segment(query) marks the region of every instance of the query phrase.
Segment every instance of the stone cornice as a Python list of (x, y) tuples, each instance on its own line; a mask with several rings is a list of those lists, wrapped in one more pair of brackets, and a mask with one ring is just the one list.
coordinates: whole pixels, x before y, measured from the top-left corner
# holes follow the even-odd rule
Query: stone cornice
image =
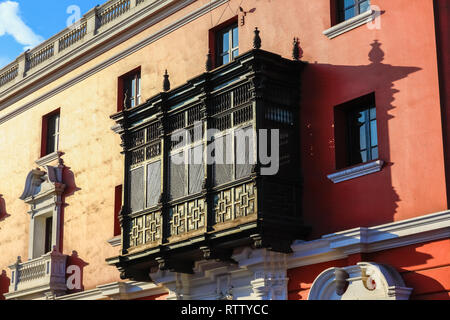
[(385, 250), (425, 242), (448, 238), (450, 237), (450, 211), (444, 211), (404, 220), (367, 228), (361, 227), (323, 236), (319, 239), (311, 241), (299, 241), (294, 244), (292, 248), (294, 252), (288, 260), (288, 267), (292, 268), (345, 258), (352, 254), (359, 253), (367, 253)]
[[(108, 67), (132, 54), (192, 21), (196, 19), (227, 2), (227, 0), (212, 0), (211, 2), (195, 10), (176, 21), (164, 27), (158, 31), (114, 56), (102, 62), (85, 72), (74, 77), (70, 80), (45, 93), (33, 100), (0, 117), (0, 124), (5, 122), (46, 100), (65, 90)], [(49, 72), (45, 80), (37, 82), (23, 90), (15, 94), (5, 102), (1, 104), (0, 110), (5, 108), (19, 101), (30, 94), (89, 61), (116, 46), (120, 43), (141, 32), (151, 26), (161, 21), (195, 1), (196, 0), (182, 0), (175, 5), (160, 11), (155, 16), (147, 17), (143, 23), (135, 24), (125, 32), (118, 35), (109, 41), (104, 41), (104, 45), (98, 46), (98, 49), (92, 51), (75, 59), (75, 58), (62, 69), (54, 72)]]
[(334, 184), (359, 177), (373, 173), (378, 172), (383, 168), (384, 161), (380, 160), (360, 164), (353, 167), (344, 169), (332, 174), (328, 175), (327, 178), (331, 180)]
[[(77, 23), (79, 27), (84, 24), (88, 23), (88, 29), (85, 35), (78, 41), (73, 43), (67, 48), (63, 50), (59, 50), (59, 41), (67, 34), (78, 28), (77, 25), (68, 28), (53, 36), (30, 51), (24, 53), (25, 59), (21, 59), (22, 55), (14, 62), (0, 70), (0, 75), (15, 65), (25, 64), (25, 66), (19, 66), (19, 72), (17, 78), (6, 85), (0, 86), (0, 100), (24, 86), (28, 85), (33, 81), (44, 76), (62, 65), (84, 54), (89, 50), (110, 39), (119, 33), (122, 32), (132, 25), (150, 16), (158, 13), (158, 11), (175, 3), (187, 0), (144, 0), (140, 5), (136, 6), (136, 1), (130, 1), (131, 6), (127, 11), (116, 17), (113, 21), (103, 25), (98, 26), (98, 19), (103, 9), (123, 0), (111, 0), (98, 7), (94, 8), (84, 15), (84, 17)], [(27, 66), (26, 58), (46, 47), (54, 47), (53, 55), (32, 69)]]

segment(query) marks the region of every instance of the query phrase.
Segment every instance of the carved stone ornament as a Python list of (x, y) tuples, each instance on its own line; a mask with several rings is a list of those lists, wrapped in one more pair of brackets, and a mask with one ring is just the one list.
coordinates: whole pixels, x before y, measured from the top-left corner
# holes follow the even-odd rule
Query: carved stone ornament
[(65, 186), (62, 182), (62, 172), (63, 166), (54, 167), (52, 166), (44, 166), (45, 171), (41, 170), (38, 168), (30, 171), (26, 179), (25, 187), (20, 199), (28, 203), (32, 202), (33, 200), (31, 197), (35, 198), (40, 195), (52, 190), (56, 193), (61, 194), (65, 187)]
[(311, 288), (308, 299), (311, 300), (408, 300), (413, 289), (405, 286), (402, 278), (396, 269), (388, 265), (366, 262), (361, 262), (356, 265), (343, 268), (330, 268), (322, 272), (315, 280)]
[(57, 167), (46, 165), (43, 170), (37, 169), (31, 170), (26, 179), (24, 190), (20, 198), (30, 205), (30, 209), (29, 213), (31, 218), (29, 240), (29, 258), (34, 259), (40, 257), (45, 253), (43, 234), (43, 229), (45, 225), (45, 219), (52, 218), (52, 246), (59, 252), (60, 246), (59, 242), (60, 236), (60, 215), (62, 203), (62, 197), (65, 187), (62, 179), (63, 165), (58, 165)]

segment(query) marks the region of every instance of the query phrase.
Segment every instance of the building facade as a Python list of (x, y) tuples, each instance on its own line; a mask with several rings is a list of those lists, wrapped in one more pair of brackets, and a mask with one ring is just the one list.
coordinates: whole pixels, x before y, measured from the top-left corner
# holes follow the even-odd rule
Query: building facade
[(450, 299), (450, 171), (449, 39), (449, 8), (446, 0), (349, 0), (111, 0), (87, 12), (80, 21), (20, 56), (0, 71), (0, 198), (0, 299), (108, 300), (113, 299), (171, 300), (302, 299)]

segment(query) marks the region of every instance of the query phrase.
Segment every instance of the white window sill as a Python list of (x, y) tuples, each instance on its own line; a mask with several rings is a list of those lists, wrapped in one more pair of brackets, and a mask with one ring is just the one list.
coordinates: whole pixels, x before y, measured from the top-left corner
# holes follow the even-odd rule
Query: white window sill
[(384, 161), (380, 160), (376, 160), (368, 163), (364, 163), (347, 169), (342, 170), (332, 174), (328, 175), (327, 178), (331, 180), (334, 184), (341, 182), (367, 175), (373, 173), (381, 171)]
[(121, 235), (117, 236), (111, 239), (107, 240), (107, 241), (112, 247), (116, 247), (121, 245), (121, 236), (119, 236)]
[(376, 11), (372, 10), (369, 10), (352, 18), (342, 22), (324, 31), (322, 33), (330, 39), (332, 39), (340, 35), (358, 27), (369, 22), (373, 21), (376, 16)]
[(60, 151), (56, 151), (54, 152), (49, 154), (35, 161), (35, 163), (39, 166), (43, 166), (48, 164), (56, 160), (60, 159), (60, 158), (63, 154), (64, 153)]

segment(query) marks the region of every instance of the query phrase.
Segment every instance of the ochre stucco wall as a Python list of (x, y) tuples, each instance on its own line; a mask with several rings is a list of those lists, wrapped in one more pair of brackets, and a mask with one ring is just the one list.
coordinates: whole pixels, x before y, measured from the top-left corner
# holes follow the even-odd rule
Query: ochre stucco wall
[[(254, 26), (261, 30), (262, 48), (290, 58), (293, 37), (299, 37), (304, 54), (303, 60), (310, 62), (303, 75), (301, 123), (304, 187), (303, 212), (305, 222), (313, 228), (312, 238), (327, 233), (359, 226), (369, 226), (399, 220), (446, 209), (446, 201), (432, 4), (432, 0), (416, 1), (413, 7), (408, 0), (372, 0), (384, 10), (381, 30), (368, 30), (365, 25), (329, 41), (321, 32), (330, 27), (329, 1), (284, 0), (249, 0), (241, 4), (245, 10), (257, 9), (247, 14), (245, 26), (240, 26), (240, 53), (251, 50)], [(118, 248), (113, 248), (105, 241), (113, 237), (114, 187), (122, 183), (123, 174), (120, 138), (110, 130), (114, 123), (109, 117), (117, 109), (117, 77), (141, 65), (143, 100), (161, 91), (164, 70), (168, 69), (173, 88), (204, 71), (208, 42), (208, 29), (235, 16), (242, 1), (233, 0), (127, 57), (0, 125), (0, 192), (3, 196), (9, 216), (0, 222), (0, 270), (13, 263), (18, 255), (27, 258), (29, 221), (27, 204), (17, 198), (22, 194), (27, 173), (35, 167), (40, 154), (42, 116), (58, 108), (61, 113), (60, 148), (65, 153), (63, 157), (66, 167), (65, 178), (70, 186), (64, 210), (63, 252), (70, 255), (74, 249), (86, 264), (83, 270), (83, 285), (86, 290), (103, 283), (119, 281), (117, 269), (106, 265), (105, 259), (118, 254)], [(372, 91), (376, 92), (380, 157), (389, 164), (379, 173), (335, 185), (325, 177), (334, 171), (333, 107)], [(191, 5), (17, 102), (0, 112), (0, 117), (32, 101), (135, 44), (208, 2), (201, 0)], [(368, 55), (376, 39), (385, 55), (381, 60), (379, 53), (370, 61)]]

